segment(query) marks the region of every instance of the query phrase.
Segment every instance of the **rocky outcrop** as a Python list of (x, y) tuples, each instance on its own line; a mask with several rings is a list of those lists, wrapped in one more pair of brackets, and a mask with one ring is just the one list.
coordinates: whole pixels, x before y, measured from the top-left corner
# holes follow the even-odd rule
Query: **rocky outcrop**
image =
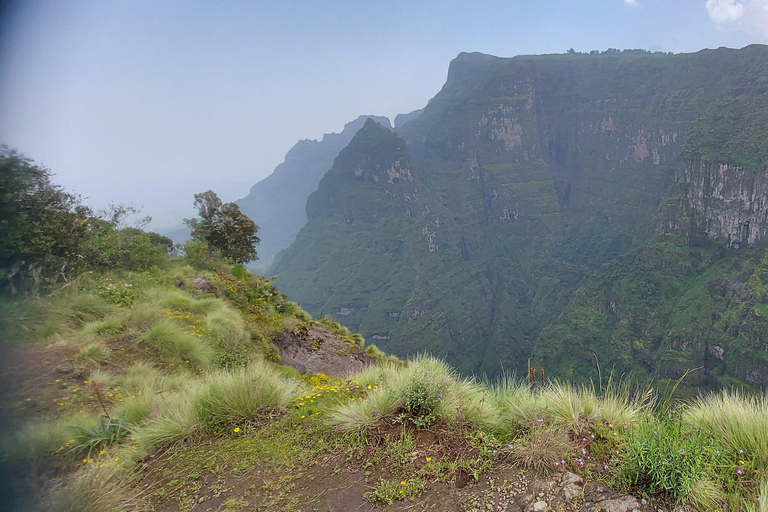
[(727, 240), (729, 246), (736, 248), (765, 241), (768, 236), (768, 175), (764, 169), (759, 171), (751, 170), (738, 165), (725, 163), (696, 161), (683, 161), (678, 167), (675, 177), (676, 181), (681, 184), (682, 194), (679, 198), (681, 216), (675, 220), (670, 220), (659, 226), (662, 232), (690, 229), (693, 234), (701, 234), (711, 238), (721, 238)]
[(344, 342), (342, 338), (318, 323), (314, 323), (311, 328), (301, 331), (296, 334), (285, 332), (277, 344), (281, 358), (281, 363), (292, 367), (301, 373), (323, 373), (331, 377), (346, 377), (352, 373), (358, 372), (368, 365), (372, 363), (371, 358), (360, 349)]

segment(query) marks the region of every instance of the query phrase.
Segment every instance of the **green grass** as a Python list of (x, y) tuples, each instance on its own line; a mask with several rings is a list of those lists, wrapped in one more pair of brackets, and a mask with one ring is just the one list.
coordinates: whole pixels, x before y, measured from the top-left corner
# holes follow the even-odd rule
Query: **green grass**
[[(148, 455), (195, 453), (245, 471), (254, 464), (267, 464), (291, 477), (321, 456), (345, 456), (376, 476), (365, 497), (382, 503), (420, 496), (425, 481), (451, 482), (460, 471), (475, 478), (500, 462), (543, 474), (566, 469), (647, 495), (662, 494), (705, 510), (758, 510), (757, 496), (768, 491), (768, 403), (764, 395), (724, 393), (693, 399), (672, 418), (656, 415), (654, 394), (611, 379), (599, 392), (592, 385), (574, 385), (550, 380), (545, 385), (507, 378), (494, 383), (463, 377), (441, 359), (422, 354), (407, 362), (393, 361), (373, 346), (366, 349), (378, 363), (344, 379), (298, 374), (295, 370), (266, 362), (251, 334), (310, 325), (264, 280), (246, 274), (235, 280), (226, 276), (217, 281), (232, 293), (224, 298), (199, 298), (175, 288), (145, 282), (132, 307), (112, 305), (90, 294), (85, 281), (65, 293), (33, 302), (45, 313), (31, 321), (32, 302), (11, 312), (29, 320), (28, 339), (56, 335), (58, 344), (70, 344), (74, 360), (91, 371), (82, 380), (99, 382), (108, 417), (87, 390), (78, 395), (75, 415), (65, 415), (64, 408), (2, 443), (8, 457), (53, 458), (59, 466), (75, 469), (55, 499), (74, 510), (127, 509), (137, 506), (133, 485)], [(174, 488), (180, 500), (194, 479), (183, 476)], [(440, 436), (440, 444), (424, 444), (431, 434)], [(580, 465), (583, 449), (592, 461)]]

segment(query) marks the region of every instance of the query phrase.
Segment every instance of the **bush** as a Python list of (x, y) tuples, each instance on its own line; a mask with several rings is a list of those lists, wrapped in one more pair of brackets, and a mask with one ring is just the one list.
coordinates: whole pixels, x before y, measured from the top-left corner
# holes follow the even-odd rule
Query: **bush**
[(189, 240), (181, 246), (185, 256), (185, 262), (195, 269), (200, 270), (209, 270), (214, 271), (220, 268), (224, 265), (224, 259), (220, 252), (209, 247), (207, 243), (201, 240)]

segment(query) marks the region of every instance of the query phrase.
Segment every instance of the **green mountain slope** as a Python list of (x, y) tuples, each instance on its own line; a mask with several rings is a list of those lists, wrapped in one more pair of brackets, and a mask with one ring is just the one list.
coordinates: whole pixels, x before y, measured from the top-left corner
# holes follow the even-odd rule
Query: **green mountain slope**
[(355, 120), (346, 124), (342, 132), (325, 134), (322, 140), (301, 140), (286, 154), (285, 161), (276, 167), (273, 173), (253, 186), (246, 197), (236, 201), (242, 212), (248, 216), (260, 226), (259, 236), (262, 240), (258, 249), (259, 260), (256, 265), (265, 268), (271, 264), (276, 254), (291, 243), (300, 229), (306, 223), (305, 206), (307, 196), (316, 189), (321, 178), (331, 167), (335, 158), (368, 119), (372, 119), (385, 126), (391, 126), (389, 118), (376, 116), (360, 116)]
[[(711, 162), (744, 152), (732, 165), (762, 159), (752, 148), (763, 140), (752, 134), (747, 143), (715, 149), (723, 124), (717, 117), (731, 104), (754, 111), (747, 132), (759, 131), (766, 116), (762, 88), (767, 76), (768, 48), (754, 45), (741, 50), (718, 50), (679, 55), (657, 54), (549, 55), (505, 59), (479, 54), (461, 54), (451, 64), (446, 85), (418, 117), (399, 128), (396, 135), (367, 124), (344, 151), (307, 202), (308, 222), (271, 271), (279, 275), (279, 287), (313, 313), (331, 313), (384, 348), (402, 356), (424, 349), (446, 358), (463, 372), (497, 374), (500, 370), (525, 369), (542, 330), (569, 310), (589, 291), (577, 291), (587, 278), (628, 251), (637, 251), (650, 240), (655, 228), (664, 223), (673, 231), (700, 222), (685, 214), (711, 203), (708, 189), (685, 177), (683, 162)], [(715, 199), (720, 217), (702, 211), (702, 222), (710, 224), (710, 236), (729, 236), (732, 203), (726, 189), (714, 187), (725, 194)], [(407, 175), (387, 180), (381, 170), (393, 169), (396, 161), (407, 166)], [(659, 207), (666, 194), (675, 213), (659, 217)], [(675, 187), (701, 191), (673, 200)], [(746, 238), (758, 239), (754, 220)], [(751, 196), (760, 197), (760, 191), (752, 185)], [(763, 211), (756, 201), (755, 216)]]

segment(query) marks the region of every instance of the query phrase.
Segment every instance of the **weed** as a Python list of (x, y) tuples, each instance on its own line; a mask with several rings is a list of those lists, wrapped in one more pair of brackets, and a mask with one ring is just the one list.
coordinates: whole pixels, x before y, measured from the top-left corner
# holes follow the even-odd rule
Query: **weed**
[(407, 498), (412, 498), (417, 496), (426, 489), (426, 483), (423, 479), (419, 478), (404, 480), (388, 480), (381, 478), (368, 492), (364, 493), (364, 498), (369, 501), (385, 503), (391, 505), (398, 500), (403, 500)]
[[(618, 482), (626, 486), (636, 487), (645, 493), (667, 492), (677, 500), (685, 501), (692, 494), (692, 490), (705, 476), (707, 467), (708, 441), (698, 432), (684, 430), (680, 421), (676, 418), (665, 417), (660, 419), (648, 415), (627, 432), (625, 443), (625, 455), (618, 477)], [(700, 483), (698, 489), (694, 494), (700, 496), (702, 488)]]
[(73, 432), (72, 437), (75, 441), (72, 448), (89, 459), (96, 453), (110, 446), (129, 433), (128, 429), (118, 421), (101, 414), (97, 419), (95, 425), (91, 427), (75, 426), (72, 427)]

